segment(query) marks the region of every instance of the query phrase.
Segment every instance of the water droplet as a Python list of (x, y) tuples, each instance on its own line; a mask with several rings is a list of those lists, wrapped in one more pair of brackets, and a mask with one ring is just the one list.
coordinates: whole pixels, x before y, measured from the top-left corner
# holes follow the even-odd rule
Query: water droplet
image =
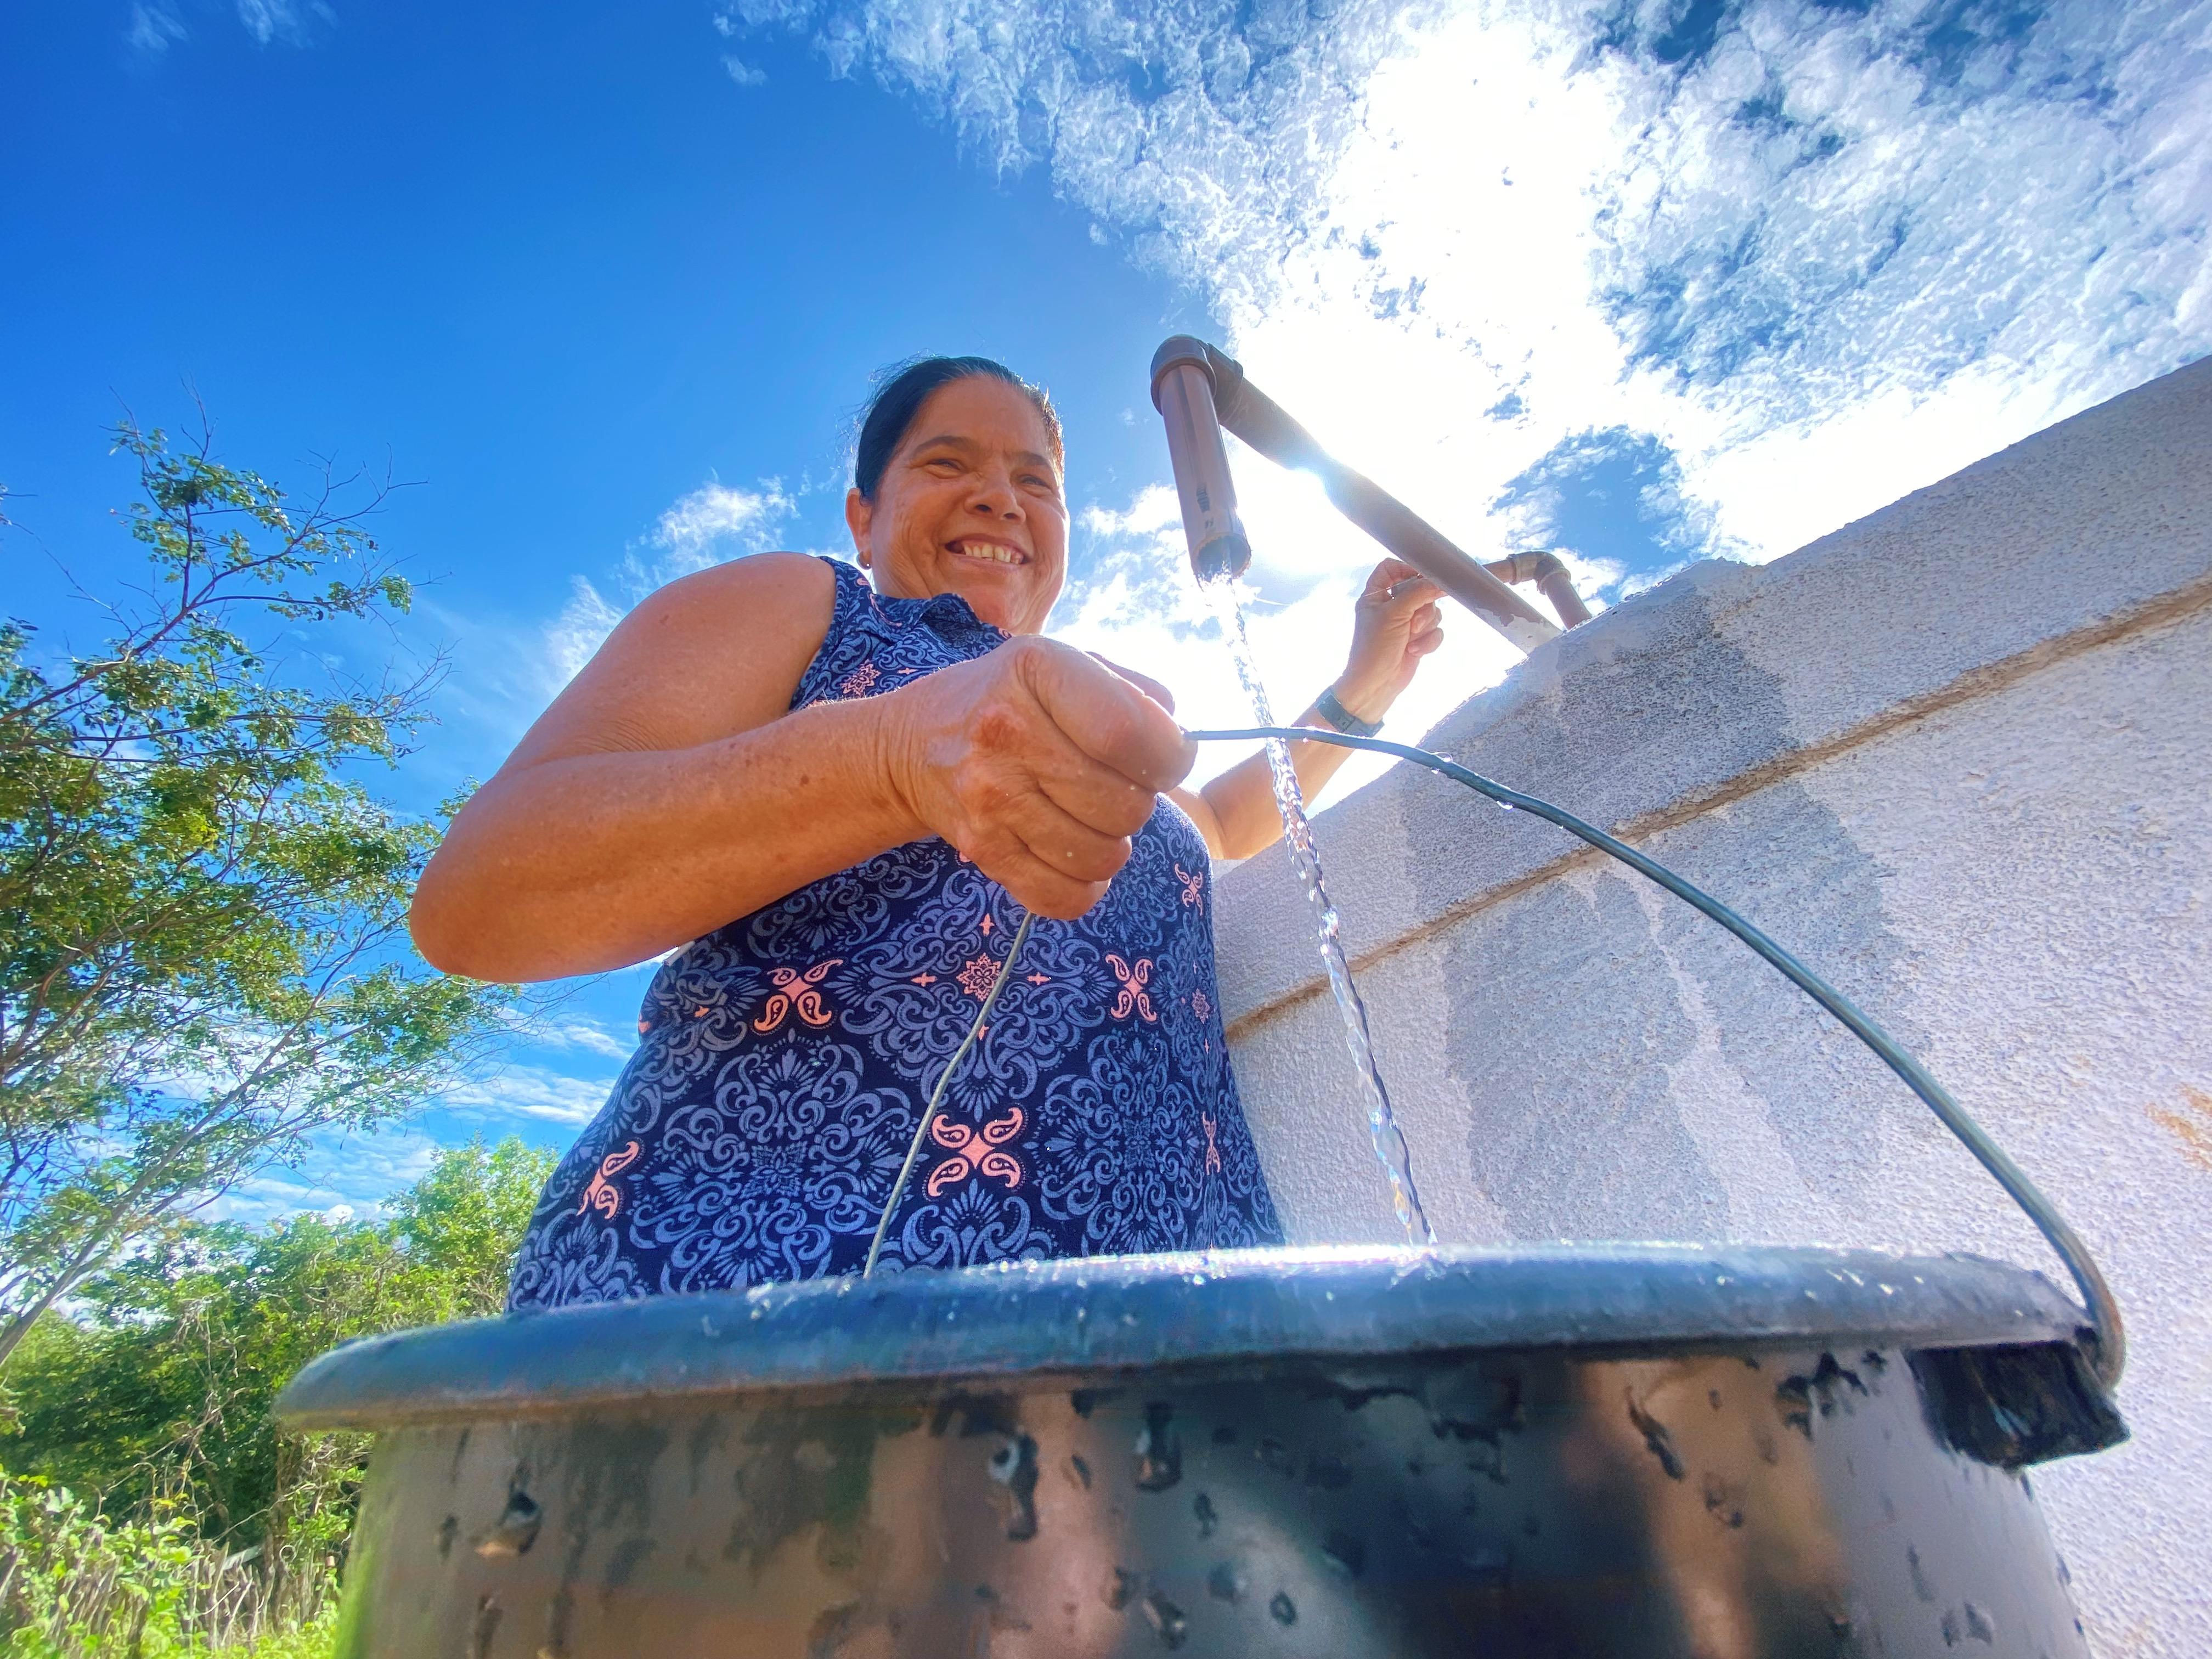
[(502, 1610), (494, 1597), (487, 1595), (479, 1597), (471, 1629), (469, 1648), (470, 1659), (488, 1659), (502, 1616)]
[(1118, 1566), (1114, 1566), (1101, 1588), (1101, 1599), (1109, 1610), (1120, 1611), (1125, 1608), (1133, 1596), (1139, 1583), (1137, 1575)]
[(1286, 1627), (1295, 1625), (1297, 1614), (1295, 1604), (1286, 1593), (1278, 1592), (1271, 1600), (1268, 1605), (1270, 1613), (1278, 1623)]
[(1145, 1613), (1164, 1644), (1170, 1650), (1181, 1649), (1188, 1636), (1188, 1620), (1181, 1609), (1161, 1592), (1156, 1590), (1146, 1597), (1143, 1604)]
[(490, 1531), (477, 1543), (476, 1553), (483, 1559), (514, 1558), (527, 1553), (534, 1543), (542, 1522), (542, 1510), (526, 1492), (519, 1486), (511, 1490), (506, 1507)]
[(1116, 1395), (1122, 1389), (1075, 1389), (1068, 1397), (1068, 1405), (1079, 1418), (1087, 1418), (1103, 1404)]
[(1924, 1571), (1917, 1547), (1907, 1546), (1907, 1559), (1911, 1580), (1915, 1595), (1924, 1604), (1934, 1604), (1938, 1598), (1935, 1588)]
[(1218, 1527), (1218, 1516), (1209, 1495), (1201, 1491), (1195, 1498), (1193, 1507), (1201, 1538), (1211, 1537)]
[(1330, 1531), (1323, 1543), (1323, 1555), (1328, 1564), (1348, 1576), (1357, 1577), (1363, 1572), (1366, 1557), (1366, 1547), (1363, 1540), (1356, 1535), (1342, 1531)]
[(1223, 1561), (1216, 1565), (1209, 1574), (1207, 1581), (1209, 1594), (1216, 1599), (1232, 1603), (1241, 1599), (1247, 1587), (1247, 1580), (1243, 1573), (1233, 1562)]
[(1674, 1449), (1668, 1429), (1639, 1407), (1632, 1391), (1626, 1395), (1627, 1413), (1632, 1425), (1642, 1434), (1648, 1449), (1659, 1462), (1663, 1472), (1670, 1480), (1680, 1480), (1685, 1478), (1685, 1467)]
[(1139, 1432), (1134, 1447), (1134, 1482), (1140, 1490), (1156, 1492), (1168, 1490), (1179, 1481), (1182, 1473), (1182, 1449), (1180, 1437), (1172, 1425), (1173, 1407), (1163, 1401), (1146, 1405), (1145, 1427)]
[(459, 1531), (459, 1523), (457, 1516), (448, 1514), (441, 1522), (435, 1531), (441, 1559), (447, 1558)]
[(1717, 1474), (1708, 1472), (1704, 1478), (1703, 1498), (1707, 1512), (1729, 1529), (1741, 1528), (1745, 1523), (1741, 1489), (1723, 1480)]
[(992, 1479), (1006, 1490), (1006, 1536), (1010, 1540), (1021, 1542), (1035, 1537), (1039, 1528), (1034, 1495), (1038, 1479), (1037, 1449), (1034, 1438), (1024, 1433), (1001, 1445), (990, 1457), (988, 1468)]

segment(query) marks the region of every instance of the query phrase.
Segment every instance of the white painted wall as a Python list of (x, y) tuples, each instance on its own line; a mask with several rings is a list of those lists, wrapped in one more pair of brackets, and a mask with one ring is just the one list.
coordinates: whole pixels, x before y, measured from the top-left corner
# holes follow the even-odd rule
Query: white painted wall
[[(2212, 359), (2069, 420), (1768, 567), (1701, 564), (1551, 644), (1427, 735), (1425, 744), (1608, 826), (1731, 902), (1823, 972), (1923, 1058), (2058, 1202), (2103, 1261), (2129, 1318), (2133, 1355), (2120, 1395), (2134, 1441), (2035, 1475), (2100, 1656), (2212, 1655)], [(2026, 1221), (1899, 1082), (1778, 975), (1704, 918), (1556, 830), (1404, 766), (1320, 817), (1317, 836), (1433, 1221), (1448, 1243), (1582, 1238), (1756, 1240), (1978, 1251), (2062, 1274)], [(1247, 1110), (1294, 1241), (1391, 1238), (1395, 1231), (1288, 864), (1270, 854), (1230, 872), (1219, 898), (1221, 990)]]

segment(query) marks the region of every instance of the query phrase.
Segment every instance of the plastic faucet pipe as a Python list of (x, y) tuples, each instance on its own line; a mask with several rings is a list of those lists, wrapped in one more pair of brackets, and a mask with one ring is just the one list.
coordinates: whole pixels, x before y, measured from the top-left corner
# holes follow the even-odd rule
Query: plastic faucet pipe
[(1501, 560), (1488, 562), (1484, 568), (1507, 583), (1534, 583), (1545, 595), (1559, 615), (1562, 627), (1571, 629), (1589, 620), (1591, 612), (1574, 588), (1569, 571), (1556, 553), (1547, 549), (1521, 551)]
[[(1316, 475), (1334, 505), (1389, 552), (1432, 580), (1526, 653), (1562, 631), (1542, 612), (1388, 492), (1328, 454), (1306, 430), (1248, 380), (1239, 363), (1193, 336), (1175, 336), (1162, 343), (1152, 362), (1153, 399), (1167, 422), (1170, 451), (1195, 568), (1199, 568), (1201, 529), (1191, 519), (1194, 488), (1203, 485), (1212, 499), (1222, 499), (1212, 487), (1215, 471), (1224, 488), (1231, 488), (1219, 431), (1223, 427), (1278, 464)], [(1183, 398), (1190, 398), (1200, 430), (1178, 434), (1179, 414)], [(1235, 532), (1242, 560), (1249, 562), (1249, 549), (1239, 525)], [(1206, 390), (1202, 404), (1188, 391), (1195, 377), (1202, 377)]]
[(1235, 492), (1214, 400), (1214, 384), (1203, 343), (1188, 336), (1176, 336), (1162, 343), (1152, 365), (1151, 395), (1164, 420), (1193, 569), (1201, 583), (1240, 576), (1250, 563), (1251, 549), (1236, 511)]

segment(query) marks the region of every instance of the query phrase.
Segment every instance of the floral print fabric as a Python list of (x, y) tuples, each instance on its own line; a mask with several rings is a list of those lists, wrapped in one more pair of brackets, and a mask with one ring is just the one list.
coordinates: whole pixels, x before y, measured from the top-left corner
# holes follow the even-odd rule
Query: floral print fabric
[[(674, 954), (655, 974), (641, 1012), (639, 1046), (605, 1106), (563, 1159), (543, 1193), (512, 1279), (508, 1306), (523, 1310), (857, 1272), (930, 1093), (996, 978), (1023, 912), (1012, 897), (941, 840), (892, 848), (703, 937)], [(1073, 923), (1038, 917), (983, 1036), (953, 1079), (888, 1233), (878, 1270), (956, 1267), (1009, 1258), (1118, 1254), (1277, 1243), (1282, 1234), (1236, 1093), (1216, 1004), (1208, 857), (1194, 825), (1163, 798), (1101, 904)], [(922, 601), (878, 598), (854, 568), (836, 562), (834, 620), (792, 706), (879, 695), (931, 671), (983, 654), (1006, 639), (952, 594)]]

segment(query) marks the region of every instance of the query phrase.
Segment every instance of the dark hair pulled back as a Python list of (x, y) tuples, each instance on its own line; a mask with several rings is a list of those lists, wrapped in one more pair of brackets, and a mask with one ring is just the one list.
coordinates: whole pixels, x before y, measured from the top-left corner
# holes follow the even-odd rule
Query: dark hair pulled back
[(1021, 391), (1036, 407), (1047, 430), (1055, 462), (1064, 465), (1064, 446), (1060, 425), (1048, 393), (995, 360), (978, 356), (919, 357), (884, 371), (863, 416), (856, 449), (854, 483), (861, 496), (872, 502), (889, 460), (904, 439), (925, 401), (938, 390), (957, 380), (975, 377), (991, 378)]

